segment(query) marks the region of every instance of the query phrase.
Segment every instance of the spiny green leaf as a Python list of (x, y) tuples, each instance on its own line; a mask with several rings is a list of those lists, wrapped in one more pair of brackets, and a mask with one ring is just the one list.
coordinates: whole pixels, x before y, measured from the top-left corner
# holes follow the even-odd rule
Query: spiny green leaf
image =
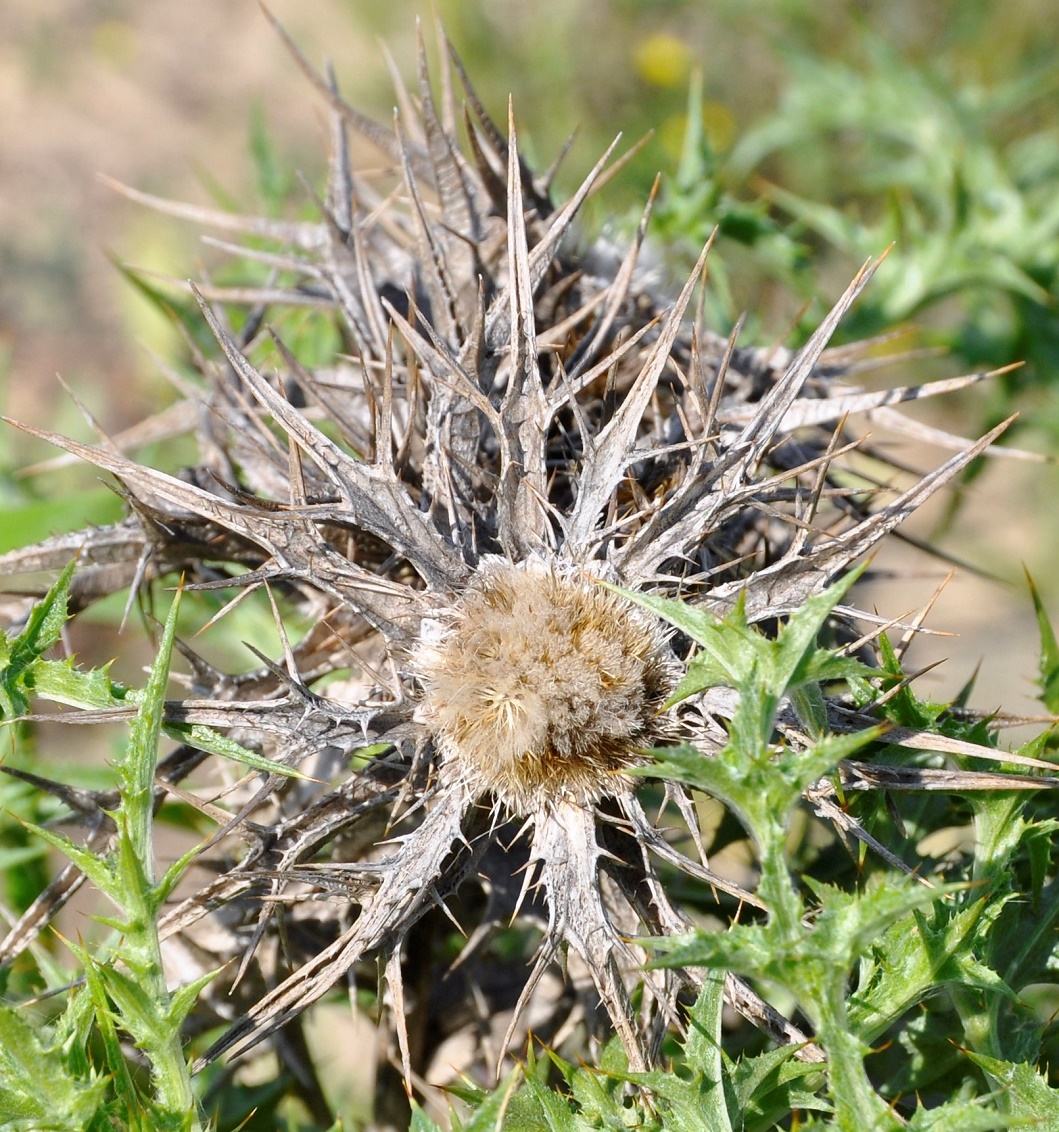
[[(601, 1123), (605, 1126), (619, 1126), (624, 1106), (622, 1079), (624, 1072), (619, 1076), (588, 1065), (573, 1074), (569, 1082), (572, 1093), (583, 1115), (590, 1122)], [(622, 1069), (627, 1071), (627, 1060)]]
[(933, 1108), (919, 1107), (907, 1123), (908, 1132), (987, 1132), (1016, 1127), (1027, 1127), (1026, 1121), (1012, 1115), (997, 1110), (985, 1098), (955, 1098)]
[(202, 850), (201, 844), (195, 846), (170, 865), (166, 870), (161, 879), (155, 887), (152, 900), (156, 907), (160, 907), (168, 898), (173, 889), (187, 868), (196, 858)]
[(113, 1012), (107, 996), (102, 974), (102, 967), (88, 950), (82, 946), (68, 941), (67, 945), (80, 961), (84, 971), (86, 988), (93, 1005), (96, 1024), (101, 1035), (108, 1071), (114, 1076), (118, 1095), (125, 1099), (126, 1105), (135, 1102), (140, 1095), (121, 1047)]
[(814, 677), (810, 671), (810, 666), (817, 651), (816, 644), (821, 630), (836, 607), (862, 574), (865, 566), (861, 564), (821, 593), (808, 598), (800, 609), (790, 617), (778, 634), (774, 652), (775, 660), (772, 674), (775, 681), (774, 690), (782, 692), (797, 686)]
[(849, 1015), (851, 1028), (865, 1041), (874, 1041), (893, 1022), (929, 994), (948, 983), (976, 987), (1010, 997), (1011, 993), (999, 976), (975, 957), (984, 945), (984, 935), (989, 923), (983, 921), (983, 901), (977, 901), (973, 906), (956, 911), (943, 905), (936, 906), (931, 917), (915, 911), (913, 924), (902, 918), (878, 933), (860, 966), (858, 984), (850, 998)]
[(798, 1060), (795, 1047), (787, 1045), (753, 1057), (741, 1057), (733, 1066), (728, 1079), (736, 1111), (743, 1115), (747, 1127), (768, 1128), (788, 1115), (792, 1109), (830, 1111), (830, 1104), (820, 1093), (825, 1071), (823, 1066)]
[[(704, 648), (718, 632), (730, 632), (734, 634), (733, 641), (741, 641), (744, 633), (748, 628), (744, 610), (744, 598), (741, 594), (734, 611), (722, 620), (712, 613), (684, 602), (665, 598), (658, 595), (624, 589), (605, 582), (599, 583), (667, 621)], [(724, 652), (723, 648), (718, 659), (723, 664)]]
[(142, 849), (136, 845), (129, 833), (129, 826), (135, 820), (126, 812), (127, 796), (122, 795), (123, 807), (117, 816), (118, 834), (115, 845), (110, 857), (115, 875), (115, 887), (129, 920), (127, 930), (136, 933), (141, 933), (145, 926), (145, 916), (153, 913), (155, 904), (152, 888), (152, 878), (147, 870), (153, 862), (149, 858), (146, 862), (142, 855)]
[(18, 676), (35, 660), (59, 640), (62, 628), (68, 617), (67, 606), (71, 581), (78, 560), (74, 559), (66, 566), (54, 585), (45, 597), (33, 607), (24, 630), (12, 641), (7, 675)]
[(891, 879), (862, 894), (851, 894), (807, 879), (819, 899), (819, 909), (811, 926), (803, 926), (793, 935), (788, 926), (737, 924), (722, 932), (696, 930), (685, 935), (644, 939), (640, 941), (657, 956), (650, 966), (694, 966), (729, 969), (748, 976), (769, 979), (789, 988), (803, 1001), (814, 991), (806, 976), (817, 967), (833, 971), (844, 979), (858, 956), (885, 931), (901, 920), (905, 930), (916, 930), (910, 916), (913, 911), (945, 896), (951, 889), (927, 889)]
[(114, 874), (108, 862), (86, 849), (76, 844), (62, 833), (42, 826), (26, 823), (26, 828), (61, 852), (74, 864), (86, 874), (100, 890), (110, 896), (114, 894)]
[(171, 996), (166, 1018), (171, 1033), (180, 1033), (184, 1022), (190, 1012), (196, 1004), (200, 993), (220, 972), (221, 968), (208, 972), (192, 982), (178, 988)]
[[(34, 694), (44, 699), (86, 710), (125, 707), (142, 704), (145, 692), (141, 690), (126, 688), (110, 680), (107, 666), (98, 669), (84, 670), (77, 668), (72, 660), (40, 660), (34, 667)], [(251, 751), (213, 729), (201, 724), (162, 721), (162, 729), (168, 737), (193, 747), (237, 762), (249, 769), (304, 780), (308, 779), (303, 772)]]
[[(900, 726), (929, 731), (933, 729), (938, 719), (946, 709), (947, 705), (935, 705), (918, 699), (910, 686), (906, 685), (888, 698), (881, 711), (886, 719)], [(895, 686), (905, 678), (900, 661), (886, 634), (882, 633), (878, 638), (879, 654), (883, 669), (894, 678), (883, 684), (884, 690), (888, 690), (889, 683)]]
[(1049, 712), (1059, 713), (1059, 644), (1041, 597), (1028, 571), (1026, 575), (1037, 619), (1041, 640), (1039, 670), (1040, 674), (1041, 700)]
[(840, 962), (850, 962), (892, 925), (903, 919), (961, 889), (960, 885), (925, 887), (906, 877), (892, 877), (869, 884), (863, 892), (847, 892), (807, 876), (802, 879), (818, 899), (820, 908), (811, 932), (814, 948)]
[(578, 1125), (574, 1111), (568, 1099), (539, 1080), (533, 1074), (527, 1074), (525, 1085), (512, 1099), (508, 1112), (512, 1127), (531, 1129), (546, 1129), (550, 1132), (574, 1132)]
[(252, 770), (268, 774), (274, 774), (302, 781), (310, 781), (311, 777), (297, 769), (251, 751), (211, 728), (200, 724), (165, 723), (162, 728), (168, 736), (195, 748), (236, 762)]
[(130, 930), (135, 930), (137, 925), (131, 923), (127, 920), (112, 916), (98, 914), (92, 917), (97, 922), (112, 929), (117, 935), (122, 936), (126, 935)]
[(805, 787), (828, 773), (840, 762), (879, 738), (883, 733), (882, 728), (870, 728), (847, 735), (832, 735), (804, 751), (781, 750), (768, 762), (754, 763), (747, 759), (747, 751), (732, 744), (710, 757), (688, 744), (674, 748), (662, 748), (652, 751), (657, 764), (632, 771), (675, 780), (703, 791), (723, 801), (737, 812), (753, 832), (767, 816), (782, 822), (786, 813), (797, 801)]
[(697, 1000), (688, 1012), (688, 1028), (684, 1046), (684, 1054), (689, 1068), (714, 1086), (701, 1097), (701, 1110), (708, 1127), (718, 1132), (730, 1132), (732, 1127), (725, 1098), (723, 1082), (730, 1069), (722, 1048), (722, 1023), (725, 976), (724, 971), (710, 970), (707, 974)]
[(1033, 1066), (1025, 1063), (1019, 1064), (1003, 1061), (968, 1051), (968, 1057), (989, 1075), (1004, 1095), (1005, 1106), (1014, 1117), (1029, 1121), (1039, 1127), (1059, 1127), (1059, 1091), (1050, 1085), (1046, 1077)]
[(822, 681), (875, 675), (873, 670), (860, 663), (815, 646), (821, 629), (861, 572), (858, 568), (819, 595), (812, 597), (782, 626), (775, 640), (770, 640), (760, 630), (747, 624), (741, 601), (726, 619), (717, 619), (704, 610), (696, 610), (683, 603), (649, 594), (618, 590), (631, 600), (666, 620), (694, 639), (702, 651), (693, 656), (668, 704), (673, 705), (711, 686), (724, 685), (740, 690), (740, 705), (733, 723), (733, 737), (756, 746), (767, 740), (781, 696), (799, 693), (795, 705), (806, 716), (804, 723), (813, 736), (822, 736), (827, 728), (819, 688), (808, 687)]
[(116, 964), (99, 965), (98, 971), (107, 994), (113, 1001), (119, 1013), (122, 1025), (134, 1038), (141, 1049), (165, 1040), (167, 1035), (165, 1016), (143, 980), (125, 972)]
[(170, 661), (175, 638), (181, 595), (179, 589), (172, 603), (149, 679), (140, 700), (138, 714), (130, 728), (130, 739), (120, 766), (123, 826), (148, 884), (153, 883), (153, 797), (154, 775), (162, 729)]
[(1059, 821), (1052, 819), (1048, 821), (1036, 823), (1030, 828), (1026, 830), (1021, 840), (1030, 864), (1031, 882), (1030, 894), (1034, 905), (1039, 907), (1044, 884), (1050, 868), (1052, 846), (1059, 829)]
[(127, 693), (125, 689), (111, 681), (109, 677), (109, 666), (88, 670), (76, 668), (74, 660), (46, 660), (39, 662), (35, 669), (34, 694), (40, 698), (83, 709), (100, 709), (125, 706)]
[(201, 350), (208, 351), (214, 348), (215, 342), (201, 318), (197, 305), (175, 291), (166, 291), (151, 283), (144, 273), (113, 256), (109, 256), (111, 264), (120, 274), (147, 303), (150, 307), (158, 312)]
[[(730, 1128), (721, 1084), (710, 1080), (698, 1073), (690, 1081), (672, 1072), (659, 1070), (643, 1073), (627, 1073), (621, 1078), (648, 1092), (650, 1107), (656, 1112), (660, 1127), (668, 1132), (715, 1132)], [(719, 1123), (717, 1116), (719, 1112), (724, 1114)], [(607, 1126), (620, 1127), (615, 1122)], [(616, 1111), (616, 1119), (622, 1118)], [(599, 1126), (593, 1122), (590, 1127)]]
[(80, 1078), (69, 1072), (62, 1050), (43, 1037), (43, 1032), (14, 1010), (0, 1004), (0, 1126), (13, 1132), (43, 1132), (48, 1129), (57, 1129), (63, 1132), (82, 1132), (103, 1109), (108, 1080), (91, 1072)]
[[(464, 1132), (494, 1132), (499, 1127), (501, 1118), (505, 1116), (513, 1095), (519, 1084), (521, 1074), (517, 1071), (512, 1074), (491, 1094), (474, 1111), (461, 1126)], [(529, 1129), (520, 1129), (516, 1127), (513, 1132), (529, 1132)], [(504, 1129), (508, 1128), (505, 1118)]]
[(28, 708), (26, 688), (30, 668), (42, 654), (55, 644), (67, 619), (67, 605), (70, 585), (77, 559), (69, 563), (47, 595), (33, 607), (24, 630), (13, 638), (5, 639), (0, 649), (0, 705), (4, 718), (10, 719), (25, 714)]
[(411, 1118), (409, 1126), (410, 1132), (442, 1132), (441, 1127), (429, 1118), (423, 1111), (420, 1105), (413, 1098), (411, 1102)]
[(828, 728), (828, 719), (826, 703), (820, 685), (814, 681), (792, 689), (789, 694), (791, 704), (800, 725), (814, 742), (820, 740), (826, 735)]

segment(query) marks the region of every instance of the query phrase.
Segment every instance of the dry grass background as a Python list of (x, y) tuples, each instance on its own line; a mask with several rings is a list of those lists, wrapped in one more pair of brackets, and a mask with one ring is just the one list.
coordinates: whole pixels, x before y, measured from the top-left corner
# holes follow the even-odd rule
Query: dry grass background
[[(193, 271), (198, 241), (193, 234), (157, 224), (96, 180), (99, 172), (146, 190), (203, 200), (202, 170), (235, 195), (249, 193), (250, 166), (246, 142), (250, 105), (264, 103), (274, 130), (294, 159), (310, 157), (318, 165), (317, 123), (311, 98), (292, 97), (290, 60), (254, 2), (104, 3), (88, 0), (7, 0), (0, 10), (0, 167), (4, 190), (0, 194), (0, 326), (11, 369), (7, 407), (28, 420), (54, 416), (62, 394), (53, 376), (60, 371), (114, 428), (134, 422), (152, 402), (147, 389), (153, 369), (136, 340), (137, 331), (157, 334), (106, 257), (109, 251), (130, 262), (176, 271)], [(310, 6), (280, 0), (274, 11), (315, 55), (341, 25), (344, 62), (370, 53), (375, 74), (382, 70), (370, 38), (345, 17), (343, 4), (321, 0)]]
[[(247, 141), (250, 107), (262, 106), (279, 150), (312, 176), (320, 169), (321, 116), (314, 98), (253, 0), (5, 0), (0, 9), (0, 364), (3, 409), (17, 418), (79, 431), (82, 427), (54, 376), (59, 372), (112, 431), (136, 422), (154, 408), (166, 391), (144, 346), (163, 353), (171, 340), (110, 263), (107, 255), (179, 276), (193, 274), (200, 251), (195, 232), (174, 222), (160, 221), (109, 191), (95, 177), (100, 171), (147, 191), (205, 203), (204, 171), (239, 203), (253, 204), (253, 176)], [(1010, 579), (1005, 586), (960, 570), (929, 622), (960, 635), (921, 641), (911, 658), (914, 666), (950, 658), (923, 686), (938, 696), (953, 693), (981, 661), (976, 705), (1031, 712), (1037, 640), (1028, 600), (1018, 585), (1019, 562), (1027, 563), (1046, 593), (1054, 592), (1056, 471), (998, 461), (974, 487), (944, 547)], [(580, 118), (610, 117), (613, 129), (629, 125), (634, 96), (614, 79), (629, 62), (629, 28), (641, 34), (673, 24), (669, 8), (554, 0), (528, 10), (521, 5), (484, 3), (485, 21), (469, 24), (479, 6), (441, 5), (457, 44), (496, 42), (482, 86), (489, 99), (509, 86), (542, 154)], [(385, 66), (374, 37), (383, 30), (404, 73), (412, 73), (414, 4), (370, 16), (363, 6), (337, 0), (273, 0), (271, 8), (312, 59), (333, 55), (347, 97), (384, 116), (390, 104)], [(693, 54), (744, 80), (730, 87), (736, 120), (768, 102), (780, 77), (746, 23), (733, 25), (742, 39), (722, 46), (705, 11), (684, 28)], [(896, 550), (892, 557), (922, 575), (907, 583), (878, 583), (878, 606), (892, 614), (924, 601), (943, 572), (936, 563)], [(560, 67), (578, 67), (577, 43), (598, 45), (565, 92), (541, 85), (546, 77), (527, 64), (526, 42), (553, 36)], [(905, 38), (920, 36), (924, 54), (939, 31), (922, 11), (906, 4), (889, 6), (888, 21)], [(0, 438), (5, 466), (47, 455), (7, 430)], [(572, 164), (578, 169), (596, 155), (592, 142), (582, 142)], [(835, 24), (851, 17), (858, 5), (835, 5)], [(939, 461), (939, 452), (914, 454), (921, 467)], [(1019, 5), (1019, 20), (1033, 21), (1035, 4)], [(665, 149), (656, 145), (646, 158), (662, 164)]]

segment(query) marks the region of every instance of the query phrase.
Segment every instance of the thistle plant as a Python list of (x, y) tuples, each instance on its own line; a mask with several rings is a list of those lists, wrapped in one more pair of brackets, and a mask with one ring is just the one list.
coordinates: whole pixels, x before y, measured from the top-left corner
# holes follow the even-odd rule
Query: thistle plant
[[(8, 1128), (106, 1128), (119, 1119), (125, 1127), (193, 1132), (202, 1128), (181, 1040), (181, 1027), (211, 973), (170, 993), (163, 968), (157, 914), (188, 862), (176, 860), (161, 878), (155, 878), (153, 809), (154, 781), (166, 686), (179, 602), (174, 603), (163, 634), (156, 663), (142, 696), (129, 697), (137, 705), (128, 747), (118, 764), (119, 783), (107, 851), (100, 853), (100, 843), (79, 845), (61, 833), (39, 825), (34, 832), (69, 858), (71, 867), (90, 880), (119, 913), (105, 920), (121, 938), (119, 966), (111, 956), (68, 943), (83, 967), (87, 998), (72, 1002), (55, 1029), (51, 1043), (43, 1042), (23, 1018), (5, 1006), (0, 1016), (5, 1048), (0, 1057), (3, 1081), (3, 1120)], [(74, 563), (70, 563), (47, 598), (34, 611), (23, 633), (0, 649), (2, 695), (6, 719), (18, 714), (12, 702), (41, 676), (47, 689), (49, 670), (35, 661), (56, 642), (66, 618), (66, 602)], [(99, 1025), (107, 1069), (121, 1081), (125, 1105), (106, 1103), (106, 1077), (101, 1073), (77, 1073), (72, 1062), (82, 1059), (93, 1014)], [(121, 1046), (122, 1034), (133, 1038), (152, 1071), (152, 1089), (144, 1096), (133, 1083)], [(69, 672), (66, 687), (84, 692), (84, 683)], [(103, 798), (95, 798), (95, 818), (104, 818)], [(87, 1076), (81, 1088), (71, 1088), (70, 1077)], [(49, 673), (63, 682), (60, 668)]]
[[(892, 868), (913, 872), (843, 805), (856, 792), (1037, 790), (1050, 763), (997, 751), (983, 730), (956, 738), (918, 721), (879, 723), (907, 685), (882, 631), (918, 627), (854, 608), (855, 565), (1002, 435), (1002, 424), (921, 477), (904, 473), (867, 434), (873, 423), (900, 423), (890, 405), (971, 385), (989, 374), (869, 392), (856, 383), (877, 343), (828, 348), (832, 334), (875, 270), (867, 264), (801, 349), (756, 348), (713, 334), (696, 311), (711, 244), (674, 299), (641, 263), (653, 196), (627, 249), (579, 231), (579, 210), (616, 170), (612, 145), (565, 204), (521, 158), (513, 110), (502, 129), (483, 106), (442, 33), (437, 95), (421, 47), (416, 90), (399, 89), (392, 128), (363, 116), (290, 45), (331, 114), (330, 169), (317, 220), (285, 221), (207, 210), (121, 189), (134, 200), (247, 241), (220, 245), (248, 267), (248, 280), (190, 285), (220, 355), (190, 341), (201, 384), (185, 388), (184, 419), (193, 422), (199, 462), (176, 475), (138, 464), (106, 437), (96, 446), (20, 425), (114, 476), (129, 507), (125, 520), (2, 556), (5, 575), (59, 568), (78, 555), (70, 592), (81, 607), (120, 589), (142, 594), (181, 574), (186, 592), (232, 594), (223, 612), (264, 589), (277, 616), (278, 653), (247, 674), (225, 673), (180, 644), (190, 669), (186, 694), (165, 704), (164, 721), (181, 744), (154, 778), (157, 805), (171, 792), (216, 825), (196, 860), (206, 880), (159, 911), (158, 931), (173, 970), (194, 978), (224, 968), (201, 992), (196, 1028), (227, 1025), (198, 1066), (272, 1039), (283, 1063), (309, 1078), (298, 1016), (338, 983), (366, 986), (378, 961), (387, 987), (379, 1002), (405, 1083), (418, 1086), (439, 1056), (442, 1011), (430, 983), (446, 965), (478, 1005), (463, 1066), (485, 1079), (524, 1051), (529, 1028), (553, 1045), (618, 1042), (626, 1081), (654, 1090), (667, 1034), (720, 1009), (721, 997), (781, 1046), (801, 1077), (827, 1078), (835, 1112), (889, 1120), (863, 1069), (863, 1039), (851, 1036), (842, 990), (873, 934), (948, 894), (911, 881), (835, 927), (792, 882), (784, 847), (791, 812), (803, 803)], [(760, 883), (741, 884), (711, 867), (700, 829), (701, 791), (730, 804), (760, 852)], [(794, 1020), (764, 999), (761, 983), (784, 978), (760, 959), (827, 939)], [(341, 341), (328, 358), (305, 360), (270, 325), (289, 308), (310, 308)], [(45, 893), (14, 926), (0, 954), (9, 961), (32, 943), (75, 888), (68, 877)], [(715, 895), (714, 917), (754, 919), (703, 944), (675, 888), (689, 883)], [(1019, 771), (926, 767), (878, 756), (903, 749), (1019, 764)], [(384, 177), (353, 170), (347, 131), (373, 142), (389, 165)], [(875, 1035), (917, 1000), (919, 984), (876, 1006)], [(247, 762), (255, 778), (231, 782), (217, 755)], [(519, 946), (501, 962), (498, 941), (523, 927)], [(104, 814), (111, 801), (87, 793), (81, 804)], [(103, 705), (67, 695), (92, 719)]]

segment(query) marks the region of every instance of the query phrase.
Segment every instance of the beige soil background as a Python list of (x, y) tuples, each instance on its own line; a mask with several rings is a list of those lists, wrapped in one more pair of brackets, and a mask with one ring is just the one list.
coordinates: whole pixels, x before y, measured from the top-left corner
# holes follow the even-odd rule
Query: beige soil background
[[(100, 172), (141, 189), (206, 204), (202, 170), (244, 207), (254, 200), (247, 137), (251, 106), (261, 105), (281, 151), (312, 176), (319, 172), (323, 121), (318, 101), (252, 0), (98, 0), (1, 0), (0, 22), (0, 405), (14, 417), (87, 435), (54, 377), (60, 374), (112, 432), (148, 415), (164, 387), (144, 348), (164, 350), (166, 339), (108, 260), (108, 253), (131, 263), (190, 276), (199, 252), (196, 232), (175, 223), (160, 224), (98, 182)], [(913, 669), (946, 655), (947, 663), (924, 679), (923, 689), (940, 698), (954, 693), (980, 663), (975, 705), (1032, 713), (1037, 642), (1030, 603), (1016, 571), (1027, 563), (1046, 594), (1056, 595), (1053, 566), (1057, 478), (1054, 469), (999, 460), (970, 490), (957, 524), (944, 538), (944, 549), (1009, 579), (1004, 585), (960, 571), (939, 601), (928, 624), (960, 635), (920, 640), (908, 658)], [(389, 110), (385, 67), (373, 34), (356, 16), (356, 6), (336, 0), (273, 0), (271, 8), (313, 61), (333, 56), (346, 97), (385, 118)], [(898, 550), (884, 557), (919, 573), (911, 582), (879, 582), (865, 598), (891, 617), (926, 601), (945, 571), (936, 562)], [(40, 445), (5, 430), (0, 437), (4, 465), (49, 455)], [(412, 4), (407, 30), (390, 45), (405, 75), (414, 74)], [(920, 468), (934, 465), (946, 455), (932, 449), (912, 455)], [(522, 76), (512, 70), (507, 80), (518, 95)], [(916, 520), (919, 534), (930, 530), (930, 521)]]
[[(285, 153), (311, 160), (310, 173), (319, 168), (321, 118), (314, 100), (257, 4), (246, 0), (147, 0), (137, 3), (106, 3), (87, 0), (5, 0), (0, 6), (0, 338), (9, 355), (8, 409), (25, 420), (53, 419), (62, 394), (54, 375), (59, 371), (114, 429), (134, 422), (146, 407), (144, 384), (152, 368), (135, 340), (135, 298), (107, 258), (109, 252), (125, 262), (192, 274), (197, 254), (197, 235), (188, 229), (163, 228), (97, 180), (101, 173), (141, 189), (205, 203), (204, 172), (235, 199), (253, 201), (247, 139), (251, 106), (260, 104)], [(345, 87), (382, 86), (383, 66), (371, 34), (357, 28), (342, 3), (278, 0), (272, 10), (315, 60), (326, 47), (342, 65)], [(359, 84), (354, 59), (369, 59), (367, 84)], [(340, 43), (329, 42), (338, 27), (344, 29)]]

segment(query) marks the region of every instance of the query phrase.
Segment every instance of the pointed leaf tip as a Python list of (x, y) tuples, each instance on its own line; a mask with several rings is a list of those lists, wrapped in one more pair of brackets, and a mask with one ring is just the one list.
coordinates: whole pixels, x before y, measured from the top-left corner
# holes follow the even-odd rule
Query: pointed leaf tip
[(1027, 581), (1037, 620), (1041, 641), (1039, 663), (1040, 698), (1049, 712), (1059, 713), (1059, 643), (1042, 598), (1028, 570), (1024, 567)]

